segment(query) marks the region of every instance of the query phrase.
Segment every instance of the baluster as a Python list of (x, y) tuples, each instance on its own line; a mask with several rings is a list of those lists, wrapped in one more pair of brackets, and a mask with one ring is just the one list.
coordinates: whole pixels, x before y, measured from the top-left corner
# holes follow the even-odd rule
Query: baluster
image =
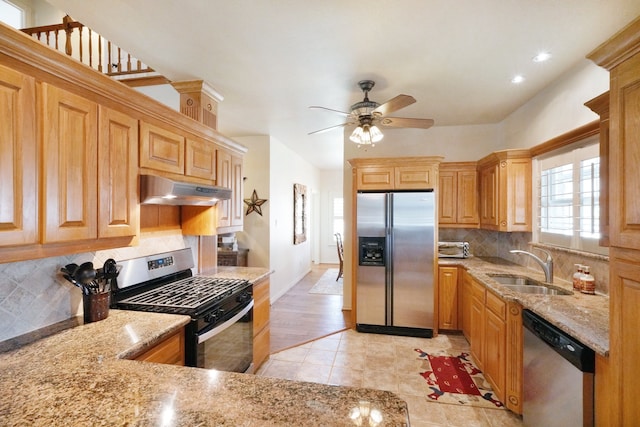
[(117, 69), (118, 73), (121, 73), (122, 69), (121, 56), (121, 48), (119, 47), (117, 48), (118, 56), (117, 63), (118, 65)]
[(50, 43), (50, 33), (48, 30), (46, 33), (46, 43), (49, 47)]
[(89, 66), (93, 68), (92, 53), (92, 44), (93, 46), (92, 37), (92, 31), (89, 27), (88, 32), (88, 38), (89, 58)]
[(107, 70), (108, 68), (107, 74), (110, 74), (112, 71), (112, 50), (111, 43), (109, 40), (107, 43), (108, 53), (108, 57)]
[(131, 55), (129, 54), (127, 54), (127, 71), (131, 71), (132, 70), (131, 63)]
[(137, 60), (137, 71), (140, 71), (142, 67), (142, 64), (140, 60)]
[(83, 27), (79, 27), (78, 29), (79, 33), (79, 56), (80, 62), (83, 62)]
[(58, 50), (59, 50), (59, 31), (57, 28), (55, 31), (55, 49)]
[(37, 40), (40, 41), (41, 41), (41, 33), (39, 30), (37, 33)]
[(103, 72), (102, 55), (102, 38), (99, 34), (98, 36), (98, 71)]

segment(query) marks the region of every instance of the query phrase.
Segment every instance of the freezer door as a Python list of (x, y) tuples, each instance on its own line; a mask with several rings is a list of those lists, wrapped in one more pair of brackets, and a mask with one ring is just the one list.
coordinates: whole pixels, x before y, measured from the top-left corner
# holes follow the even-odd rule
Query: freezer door
[[(385, 325), (387, 316), (386, 303), (387, 294), (386, 289), (386, 259), (381, 265), (363, 265), (359, 262), (357, 267), (356, 301), (356, 324)], [(386, 194), (382, 193), (357, 194), (357, 227), (358, 251), (362, 250), (361, 240), (366, 243), (367, 238), (385, 238), (387, 222), (386, 218), (387, 202)], [(388, 250), (382, 251), (386, 254)]]
[(433, 329), (434, 325), (434, 265), (435, 243), (434, 239), (435, 211), (434, 192), (419, 192), (415, 193), (391, 193), (392, 203), (391, 217), (392, 233), (391, 237), (392, 255), (392, 314), (391, 325), (398, 327), (407, 327)]

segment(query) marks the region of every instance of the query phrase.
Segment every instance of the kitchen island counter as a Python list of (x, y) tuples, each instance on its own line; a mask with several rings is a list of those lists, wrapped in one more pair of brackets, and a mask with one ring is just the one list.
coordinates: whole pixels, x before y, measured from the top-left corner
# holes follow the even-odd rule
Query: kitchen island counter
[[(72, 319), (52, 335), (43, 337), (41, 333), (28, 334), (40, 338), (29, 343), (26, 336), (0, 343), (0, 384), (0, 426), (65, 426), (69, 425), (142, 426), (179, 426), (250, 425), (254, 426), (323, 425), (341, 426), (356, 425), (358, 416), (362, 418), (368, 409), (370, 418), (379, 417), (383, 420), (379, 425), (408, 426), (407, 404), (393, 393), (368, 389), (333, 386), (260, 377), (250, 375), (127, 360), (151, 347), (189, 322), (189, 316), (116, 310), (111, 310), (107, 319), (83, 325), (80, 319)], [(368, 425), (366, 420), (360, 425)]]
[[(503, 286), (491, 277), (492, 274), (503, 274), (527, 276), (544, 283), (544, 277), (542, 273), (499, 258), (489, 258), (471, 257), (466, 259), (440, 258), (438, 262), (440, 266), (456, 266), (465, 268), (471, 276), (490, 290), (505, 300), (518, 302), (525, 308), (534, 312), (589, 347), (602, 356), (608, 356), (609, 348), (609, 297), (602, 295), (589, 295), (574, 291), (572, 295), (541, 295), (520, 293)], [(572, 291), (572, 284), (566, 281), (555, 279), (551, 285)]]

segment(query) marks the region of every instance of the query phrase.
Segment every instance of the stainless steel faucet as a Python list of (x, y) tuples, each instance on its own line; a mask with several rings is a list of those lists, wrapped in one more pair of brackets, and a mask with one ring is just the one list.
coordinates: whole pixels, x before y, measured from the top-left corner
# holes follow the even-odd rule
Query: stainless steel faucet
[(544, 272), (545, 276), (545, 282), (552, 283), (553, 281), (553, 260), (551, 254), (547, 251), (540, 248), (535, 248), (537, 249), (545, 254), (546, 254), (546, 260), (544, 261), (533, 253), (522, 250), (515, 249), (510, 251), (510, 253), (519, 253), (528, 255), (532, 257), (542, 268)]

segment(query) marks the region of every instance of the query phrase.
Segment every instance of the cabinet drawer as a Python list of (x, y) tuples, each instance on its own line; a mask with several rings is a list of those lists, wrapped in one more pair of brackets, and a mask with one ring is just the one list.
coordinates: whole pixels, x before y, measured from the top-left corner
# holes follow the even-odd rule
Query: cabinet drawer
[(497, 316), (502, 320), (506, 322), (506, 307), (507, 305), (505, 301), (491, 292), (486, 292), (486, 308), (493, 312)]
[(486, 289), (483, 285), (479, 283), (474, 280), (472, 280), (472, 284), (471, 289), (472, 297), (484, 303), (485, 299)]
[(171, 336), (144, 353), (135, 358), (135, 360), (149, 362), (184, 366), (185, 361), (184, 346), (184, 329), (181, 329), (179, 332)]

